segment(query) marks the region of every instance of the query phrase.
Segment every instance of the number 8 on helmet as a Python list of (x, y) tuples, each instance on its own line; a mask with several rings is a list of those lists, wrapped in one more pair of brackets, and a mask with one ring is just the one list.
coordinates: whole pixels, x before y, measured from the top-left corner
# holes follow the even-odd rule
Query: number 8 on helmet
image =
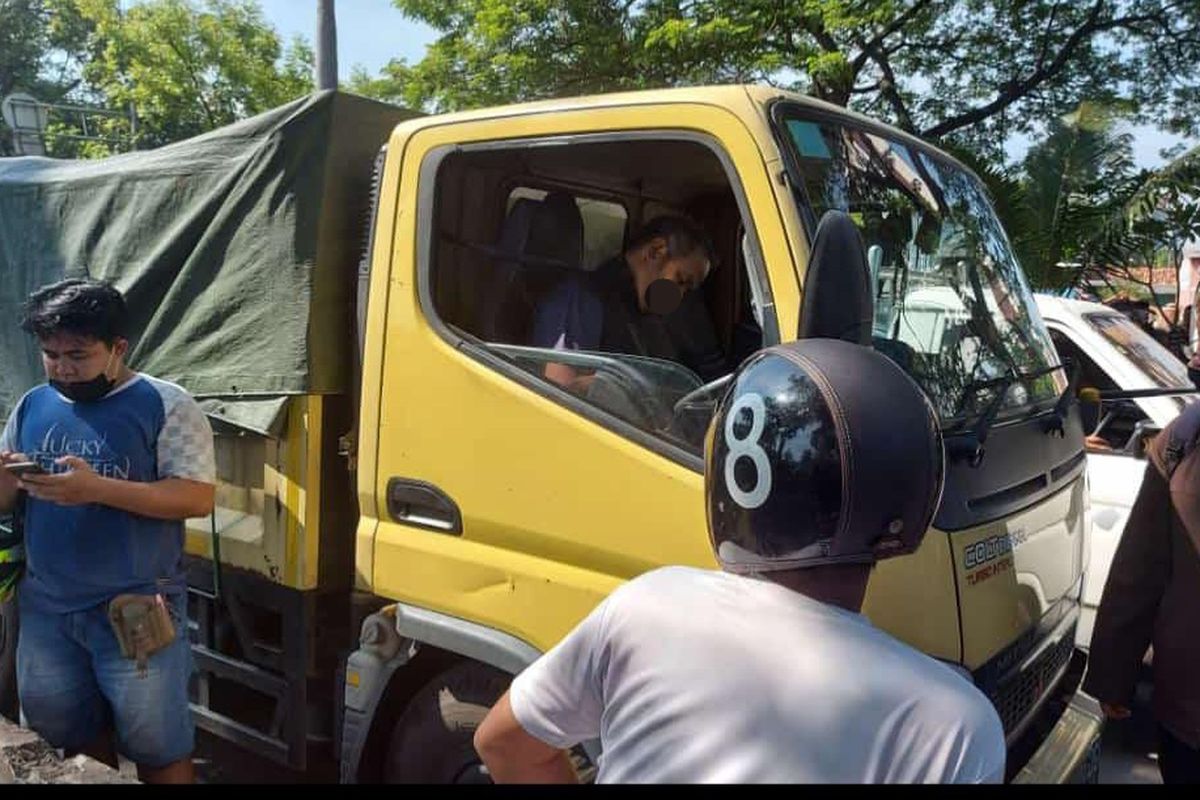
[(751, 573), (841, 563), (865, 563), (913, 552), (919, 545), (940, 503), (944, 473), (944, 449), (935, 411), (918, 385), (888, 358), (868, 348), (835, 339), (806, 339), (766, 349), (752, 356), (739, 368), (709, 428), (705, 448), (707, 518), (711, 542), (718, 561), (728, 572)]

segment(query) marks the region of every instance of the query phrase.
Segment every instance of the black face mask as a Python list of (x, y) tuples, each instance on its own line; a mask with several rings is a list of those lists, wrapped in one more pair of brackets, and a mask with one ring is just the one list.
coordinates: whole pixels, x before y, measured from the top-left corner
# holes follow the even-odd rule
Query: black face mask
[(107, 376), (107, 371), (111, 365), (112, 357), (101, 374), (90, 380), (77, 382), (65, 382), (53, 380), (49, 381), (50, 385), (66, 398), (75, 402), (86, 403), (98, 401), (107, 395), (114, 387), (115, 381)]
[(669, 315), (677, 309), (683, 300), (683, 288), (674, 281), (662, 277), (651, 282), (647, 287), (644, 294), (644, 300), (647, 310), (655, 314), (663, 316)]

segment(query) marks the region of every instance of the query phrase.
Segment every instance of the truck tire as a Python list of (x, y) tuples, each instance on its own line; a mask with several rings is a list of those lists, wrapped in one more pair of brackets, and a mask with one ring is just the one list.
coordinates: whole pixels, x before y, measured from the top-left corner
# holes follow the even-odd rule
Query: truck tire
[(416, 692), (398, 718), (392, 731), (384, 763), (383, 778), (385, 783), (490, 783), (490, 779), (473, 745), (473, 734), (488, 711), (510, 685), (511, 675), (475, 662), (461, 662), (438, 674)]

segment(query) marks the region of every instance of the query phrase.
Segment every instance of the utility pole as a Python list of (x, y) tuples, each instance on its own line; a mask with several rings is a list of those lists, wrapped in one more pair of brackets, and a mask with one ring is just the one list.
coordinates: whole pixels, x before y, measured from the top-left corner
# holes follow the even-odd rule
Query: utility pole
[(317, 90), (336, 89), (338, 84), (337, 49), (337, 42), (334, 0), (318, 0), (318, 12), (315, 63)]

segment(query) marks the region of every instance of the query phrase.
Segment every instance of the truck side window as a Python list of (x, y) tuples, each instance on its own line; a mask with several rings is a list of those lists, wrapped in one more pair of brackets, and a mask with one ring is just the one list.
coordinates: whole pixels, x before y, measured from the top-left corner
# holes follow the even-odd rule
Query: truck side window
[[(619, 252), (627, 236), (628, 214), (624, 206), (618, 203), (591, 197), (576, 195), (573, 199), (581, 215), (583, 226), (583, 252), (582, 269), (590, 271), (598, 267), (614, 253)], [(506, 214), (511, 213), (514, 206), (520, 199), (531, 199), (538, 202), (544, 201), (548, 194), (548, 190), (519, 186), (510, 192), (506, 206)]]
[[(566, 390), (575, 408), (598, 422), (628, 433), (613, 417), (643, 433), (697, 456), (702, 452), (703, 436), (724, 384), (740, 359), (764, 344), (760, 317), (772, 308), (765, 278), (749, 281), (747, 270), (762, 270), (746, 253), (756, 253), (753, 228), (743, 218), (743, 202), (720, 157), (710, 146), (688, 138), (658, 140), (641, 136), (539, 141), (536, 145), (464, 147), (444, 157), (438, 168), (429, 274), (432, 316), (516, 370), (501, 370), (542, 390)], [(686, 292), (678, 310), (661, 318), (640, 309), (625, 252), (631, 234), (659, 213), (688, 217), (710, 236), (717, 256), (702, 286)]]

